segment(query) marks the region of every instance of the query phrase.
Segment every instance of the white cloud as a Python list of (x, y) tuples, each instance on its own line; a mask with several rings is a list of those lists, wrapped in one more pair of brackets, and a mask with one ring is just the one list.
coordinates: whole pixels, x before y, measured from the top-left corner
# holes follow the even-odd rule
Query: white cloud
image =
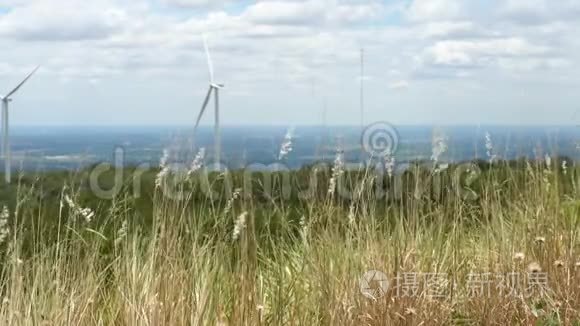
[(78, 0), (65, 0), (56, 2), (45, 0), (31, 1), (15, 8), (0, 18), (0, 35), (16, 39), (34, 41), (100, 39), (105, 38), (124, 28), (127, 21), (127, 15), (123, 9), (112, 6), (104, 6), (105, 3), (97, 1), (93, 2), (86, 2)]
[(499, 9), (500, 16), (519, 24), (528, 25), (537, 25), (553, 22), (574, 20), (577, 21), (580, 13), (580, 2), (576, 0), (563, 0), (559, 1), (537, 0), (506, 0)]
[[(437, 90), (441, 85), (457, 87), (460, 93), (463, 84), (453, 84), (458, 80), (486, 80), (481, 84), (508, 89), (520, 81), (548, 84), (554, 81), (571, 86), (577, 84), (580, 42), (576, 35), (580, 23), (571, 18), (579, 5), (572, 0), (523, 2), (514, 0), (507, 2), (492, 1), (483, 6), (476, 0), (423, 0), (386, 2), (377, 0), (307, 0), (303, 1), (263, 0), (244, 5), (237, 1), (177, 0), (3, 0), (2, 5), (11, 9), (0, 13), (1, 58), (0, 63), (0, 84), (6, 86), (38, 62), (43, 65), (38, 82), (48, 93), (54, 86), (50, 80), (66, 80), (67, 94), (83, 103), (73, 86), (99, 80), (90, 90), (100, 89), (106, 96), (124, 98), (117, 105), (148, 106), (155, 95), (169, 98), (168, 107), (177, 97), (183, 100), (183, 115), (174, 117), (176, 122), (190, 117), (191, 104), (202, 94), (196, 94), (207, 84), (207, 70), (201, 35), (208, 33), (217, 77), (229, 86), (223, 93), (226, 102), (229, 94), (247, 94), (243, 101), (231, 105), (242, 109), (227, 113), (233, 122), (250, 118), (239, 112), (254, 112), (253, 120), (282, 118), (261, 107), (281, 106), (288, 116), (294, 112), (305, 120), (306, 114), (293, 108), (308, 106), (305, 99), (312, 97), (312, 83), (325, 92), (324, 96), (337, 99), (336, 112), (356, 106), (357, 91), (352, 84), (359, 74), (359, 48), (365, 47), (367, 74), (374, 76), (368, 84), (369, 103), (392, 103), (392, 97), (384, 96), (384, 89), (401, 90), (395, 97), (409, 96), (409, 110), (421, 106), (414, 102), (422, 90), (439, 94)], [(123, 88), (140, 86), (144, 96), (150, 100), (129, 98)], [(194, 10), (184, 10), (171, 7), (186, 7)]]
[(518, 59), (510, 58), (499, 58), (498, 61), (498, 65), (503, 68), (513, 71), (526, 72), (538, 70), (546, 70), (568, 68), (572, 66), (572, 64), (569, 60), (562, 58), (527, 58), (523, 59), (519, 58)]
[(212, 8), (221, 7), (226, 4), (234, 2), (233, 0), (160, 0), (165, 4), (170, 6), (174, 6), (184, 8), (193, 8), (197, 9), (202, 8)]
[(377, 3), (370, 3), (366, 4), (341, 4), (336, 6), (335, 9), (330, 11), (327, 17), (328, 21), (339, 23), (339, 24), (344, 23), (351, 24), (365, 22), (371, 22), (379, 19), (390, 11), (397, 10), (397, 7), (392, 8), (388, 8)]
[(544, 0), (506, 0), (500, 11), (504, 16), (520, 23), (528, 23), (532, 24), (541, 22), (549, 18), (548, 3)]
[(347, 2), (335, 0), (322, 0), (288, 1), (275, 0), (273, 1), (262, 1), (248, 7), (242, 16), (251, 22), (259, 24), (282, 25), (302, 25), (317, 26), (330, 24), (335, 25), (351, 24), (363, 22), (370, 22), (381, 17), (388, 11), (387, 7), (375, 1), (362, 2)]
[(477, 28), (473, 22), (467, 21), (444, 21), (440, 22), (435, 22), (426, 24), (424, 33), (426, 37), (455, 37), (468, 36), (472, 35), (477, 32)]
[(319, 23), (323, 20), (326, 9), (323, 3), (319, 1), (291, 2), (282, 1), (267, 1), (263, 2), (259, 2), (249, 7), (245, 12), (243, 17), (252, 22), (262, 24), (272, 24), (293, 25)]
[(462, 14), (462, 4), (461, 0), (414, 0), (408, 9), (407, 15), (410, 20), (415, 21), (431, 21), (455, 19)]
[(506, 38), (502, 39), (481, 40), (473, 41), (440, 41), (426, 49), (424, 53), (424, 57), (430, 63), (438, 65), (463, 66), (483, 66), (488, 65), (500, 57), (516, 57), (545, 55), (549, 53), (549, 48), (530, 44), (527, 40), (519, 38)]

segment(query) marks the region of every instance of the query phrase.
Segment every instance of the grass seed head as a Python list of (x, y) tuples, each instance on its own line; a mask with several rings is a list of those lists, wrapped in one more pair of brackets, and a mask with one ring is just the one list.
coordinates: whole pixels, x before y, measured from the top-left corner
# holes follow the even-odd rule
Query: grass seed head
[(235, 242), (238, 240), (242, 232), (246, 227), (246, 218), (248, 214), (247, 212), (243, 212), (243, 213), (239, 215), (237, 219), (235, 224), (233, 233), (232, 238)]
[(546, 154), (545, 157), (546, 168), (549, 170), (551, 167), (552, 160), (549, 154)]
[(332, 175), (329, 184), (328, 195), (333, 196), (335, 192), (338, 179), (341, 177), (344, 172), (344, 151), (340, 148), (342, 147), (338, 147), (336, 152), (336, 156), (334, 162), (334, 164), (332, 170)]
[(528, 272), (532, 274), (536, 274), (542, 272), (542, 268), (541, 267), (538, 263), (534, 262), (533, 262), (528, 265)]
[(352, 202), (349, 208), (348, 221), (349, 225), (354, 225), (355, 221), (355, 207), (354, 202)]
[(486, 132), (485, 137), (485, 141), (486, 153), (488, 157), (490, 165), (491, 164), (493, 164), (497, 157), (497, 156), (494, 152), (494, 147), (492, 137), (490, 133), (488, 132)]
[(238, 188), (234, 190), (234, 191), (231, 198), (228, 201), (224, 210), (224, 215), (228, 215), (231, 211), (236, 200), (240, 197), (242, 189), (240, 188)]
[(75, 202), (73, 198), (68, 195), (65, 195), (64, 198), (65, 201), (74, 213), (79, 215), (84, 218), (85, 222), (90, 223), (93, 219), (95, 217), (95, 213), (92, 209), (88, 208), (84, 208)]
[(444, 133), (440, 131), (435, 131), (432, 137), (432, 154), (431, 159), (433, 162), (436, 168), (438, 164), (442, 155), (448, 150), (447, 140), (448, 140)]
[(4, 243), (4, 242), (8, 237), (10, 233), (10, 230), (8, 225), (8, 221), (10, 217), (10, 213), (7, 206), (3, 206), (3, 208), (1, 212), (0, 213), (0, 244)]
[(189, 177), (202, 168), (204, 163), (205, 155), (205, 148), (201, 148), (193, 160), (189, 170), (188, 171), (188, 177)]
[(278, 159), (280, 161), (287, 157), (287, 155), (291, 153), (293, 151), (293, 147), (292, 147), (294, 128), (289, 128), (285, 136), (282, 144), (280, 148)]
[(563, 160), (562, 163), (562, 171), (564, 175), (567, 175), (568, 167), (568, 162), (565, 160)]
[(168, 165), (170, 153), (168, 149), (163, 149), (163, 154), (160, 160), (160, 171), (157, 175), (155, 181), (156, 188), (160, 188), (162, 185), (165, 178), (169, 173), (169, 165)]

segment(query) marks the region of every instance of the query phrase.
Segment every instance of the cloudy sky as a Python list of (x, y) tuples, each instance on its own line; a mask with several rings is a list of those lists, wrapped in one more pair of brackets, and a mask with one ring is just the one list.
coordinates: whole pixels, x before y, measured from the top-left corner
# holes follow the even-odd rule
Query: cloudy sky
[[(0, 8), (0, 94), (7, 92), (37, 64), (42, 65), (37, 75), (15, 96), (11, 109), (12, 123), (19, 125), (192, 125), (207, 87), (208, 73), (201, 35), (207, 34), (215, 64), (216, 78), (227, 85), (222, 93), (223, 119), (226, 124), (272, 124), (283, 125), (322, 124), (324, 115), (328, 124), (359, 124), (360, 49), (365, 48), (366, 65), (365, 88), (366, 122), (387, 120), (395, 124), (431, 123), (438, 124), (553, 124), (580, 123), (572, 118), (579, 109), (580, 63), (580, 1), (576, 0), (288, 0), (235, 1), (222, 0), (1, 0)], [(210, 124), (209, 114), (203, 123)]]

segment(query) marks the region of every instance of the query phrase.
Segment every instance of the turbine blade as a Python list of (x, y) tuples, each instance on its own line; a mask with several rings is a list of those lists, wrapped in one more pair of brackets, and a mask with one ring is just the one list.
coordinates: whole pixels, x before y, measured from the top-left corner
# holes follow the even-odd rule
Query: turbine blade
[(213, 89), (214, 88), (210, 86), (210, 87), (207, 94), (203, 104), (200, 112), (197, 119), (194, 129), (194, 134), (197, 130), (197, 129), (209, 102)]
[[(5, 162), (5, 176), (6, 180), (5, 180), (8, 185), (11, 181), (11, 165), (12, 161), (9, 136), (8, 123), (8, 118), (7, 118), (5, 129), (6, 140), (5, 157), (6, 157)], [(6, 116), (8, 117), (8, 114)]]
[(209, 48), (207, 40), (207, 36), (204, 35), (203, 39), (204, 43), (204, 46), (208, 63), (208, 67), (210, 76), (210, 83), (213, 83), (214, 81), (214, 72), (213, 63), (211, 57)]
[(11, 181), (11, 154), (9, 138), (9, 119), (8, 102), (4, 101), (5, 106), (3, 111), (4, 115), (3, 124), (4, 129), (3, 130), (4, 140), (3, 138), (4, 147), (5, 169), (5, 181), (8, 185)]
[(215, 115), (214, 138), (214, 154), (216, 166), (218, 166), (221, 162), (221, 128), (220, 124), (219, 99), (219, 88), (216, 88), (214, 93), (215, 109)]
[(7, 98), (8, 98), (18, 91), (32, 76), (39, 68), (41, 66), (37, 66), (23, 81), (10, 92), (4, 97)]
[(2, 137), (1, 146), (1, 154), (3, 158), (5, 158), (6, 150), (6, 144), (5, 146), (6, 140), (6, 119), (7, 105), (6, 101), (2, 101), (1, 122), (1, 133)]

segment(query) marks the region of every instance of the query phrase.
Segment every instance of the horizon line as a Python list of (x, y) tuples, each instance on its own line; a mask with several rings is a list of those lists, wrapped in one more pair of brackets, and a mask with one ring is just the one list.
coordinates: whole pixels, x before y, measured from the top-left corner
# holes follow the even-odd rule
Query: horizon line
[[(182, 124), (174, 124), (75, 124), (13, 124), (11, 128), (145, 128), (149, 127), (156, 128), (194, 128), (194, 125)], [(570, 123), (553, 124), (553, 123), (546, 124), (536, 123), (500, 123), (451, 123), (447, 124), (435, 123), (388, 123), (395, 127), (399, 126), (408, 127), (466, 127), (464, 126), (477, 127), (580, 127), (580, 124)], [(310, 124), (306, 123), (300, 124), (274, 124), (258, 123), (256, 124), (222, 124), (222, 127), (230, 128), (249, 127), (321, 127), (361, 128), (361, 125), (351, 124)], [(213, 128), (213, 124), (206, 124), (198, 126), (202, 128)], [(365, 124), (365, 128), (371, 126), (379, 121)]]

